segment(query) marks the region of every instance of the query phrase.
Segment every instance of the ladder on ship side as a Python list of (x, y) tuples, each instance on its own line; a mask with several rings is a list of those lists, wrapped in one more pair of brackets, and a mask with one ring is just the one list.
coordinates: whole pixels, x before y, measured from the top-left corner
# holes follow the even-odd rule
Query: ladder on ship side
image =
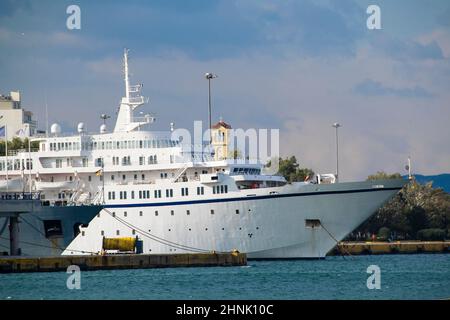
[(177, 182), (180, 177), (184, 174), (189, 166), (189, 165), (187, 162), (175, 175), (175, 176), (172, 181), (173, 182)]

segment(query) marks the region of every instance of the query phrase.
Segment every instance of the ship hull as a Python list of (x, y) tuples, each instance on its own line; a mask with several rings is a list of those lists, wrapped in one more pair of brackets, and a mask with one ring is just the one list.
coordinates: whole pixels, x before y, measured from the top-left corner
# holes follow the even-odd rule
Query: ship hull
[(93, 252), (101, 252), (102, 237), (120, 237), (137, 236), (143, 240), (143, 253), (173, 253), (211, 251), (230, 251), (235, 249), (247, 253), (249, 259), (306, 258), (322, 258), (341, 240), (374, 213), (387, 201), (397, 193), (406, 182), (402, 180), (387, 180), (380, 182), (343, 183), (327, 185), (288, 185), (275, 194), (254, 194), (241, 197), (171, 202), (167, 203), (132, 203), (120, 205), (107, 205), (100, 215), (94, 218), (82, 234), (78, 235), (63, 254), (67, 255), (76, 254), (80, 251)]
[[(91, 206), (42, 206), (37, 208), (31, 213), (22, 214), (19, 219), (19, 245), (22, 256), (56, 256), (61, 255), (65, 248), (72, 242), (79, 230), (78, 226), (83, 225), (87, 226), (92, 219), (98, 214), (102, 207), (93, 205)], [(8, 220), (7, 216), (0, 219), (0, 253), (4, 255), (8, 254), (10, 250)]]

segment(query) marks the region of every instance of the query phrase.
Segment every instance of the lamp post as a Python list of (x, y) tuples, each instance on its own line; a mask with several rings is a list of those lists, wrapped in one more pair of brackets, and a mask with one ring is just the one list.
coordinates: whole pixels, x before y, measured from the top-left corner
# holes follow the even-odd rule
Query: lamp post
[[(5, 129), (5, 133), (4, 131), (5, 137), (5, 151), (6, 169), (6, 190), (8, 193), (9, 189), (9, 185), (8, 168), (8, 141), (7, 124), (5, 123), (4, 127)], [(5, 116), (2, 116), (4, 115), (0, 116), (0, 120)]]
[(211, 79), (217, 78), (218, 76), (212, 73), (207, 73), (206, 72), (205, 77), (208, 81), (208, 116), (209, 122), (210, 140), (210, 144), (212, 141), (212, 131), (211, 133), (212, 127), (212, 123), (211, 116), (212, 118), (211, 111)]
[(336, 180), (339, 181), (339, 156), (338, 139), (338, 128), (341, 127), (342, 127), (342, 125), (336, 122), (331, 126), (335, 128), (336, 146)]

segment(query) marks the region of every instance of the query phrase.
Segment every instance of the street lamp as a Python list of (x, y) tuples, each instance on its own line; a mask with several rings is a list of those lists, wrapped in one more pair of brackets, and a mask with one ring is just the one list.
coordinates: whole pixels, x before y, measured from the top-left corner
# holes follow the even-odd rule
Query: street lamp
[[(6, 122), (4, 126), (5, 144), (5, 151), (6, 169), (6, 192), (10, 191), (9, 190), (9, 184), (8, 167), (9, 163), (8, 156), (8, 137), (7, 128), (7, 124)], [(0, 119), (3, 119), (4, 115), (0, 116)]]
[(335, 129), (336, 143), (336, 179), (338, 182), (339, 178), (339, 158), (338, 141), (338, 128), (343, 126), (337, 122), (332, 125), (336, 130)]
[(212, 141), (212, 134), (211, 129), (212, 129), (211, 110), (211, 79), (217, 78), (218, 76), (212, 73), (205, 73), (205, 77), (208, 81), (208, 104), (209, 108), (208, 109), (209, 125), (210, 135), (210, 144)]

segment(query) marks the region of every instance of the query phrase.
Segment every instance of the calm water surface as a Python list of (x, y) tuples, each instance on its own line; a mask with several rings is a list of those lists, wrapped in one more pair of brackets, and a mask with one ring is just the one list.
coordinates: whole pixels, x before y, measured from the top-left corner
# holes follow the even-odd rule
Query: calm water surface
[[(321, 260), (259, 261), (250, 261), (246, 267), (176, 268), (136, 270), (89, 271), (81, 272), (81, 290), (68, 290), (66, 284), (68, 275), (64, 272), (19, 274), (0, 274), (0, 299), (450, 299), (450, 254), (421, 255), (400, 255), (331, 257)], [(378, 265), (381, 270), (381, 289), (369, 290), (366, 285), (367, 279), (370, 275), (366, 272), (369, 265)]]

